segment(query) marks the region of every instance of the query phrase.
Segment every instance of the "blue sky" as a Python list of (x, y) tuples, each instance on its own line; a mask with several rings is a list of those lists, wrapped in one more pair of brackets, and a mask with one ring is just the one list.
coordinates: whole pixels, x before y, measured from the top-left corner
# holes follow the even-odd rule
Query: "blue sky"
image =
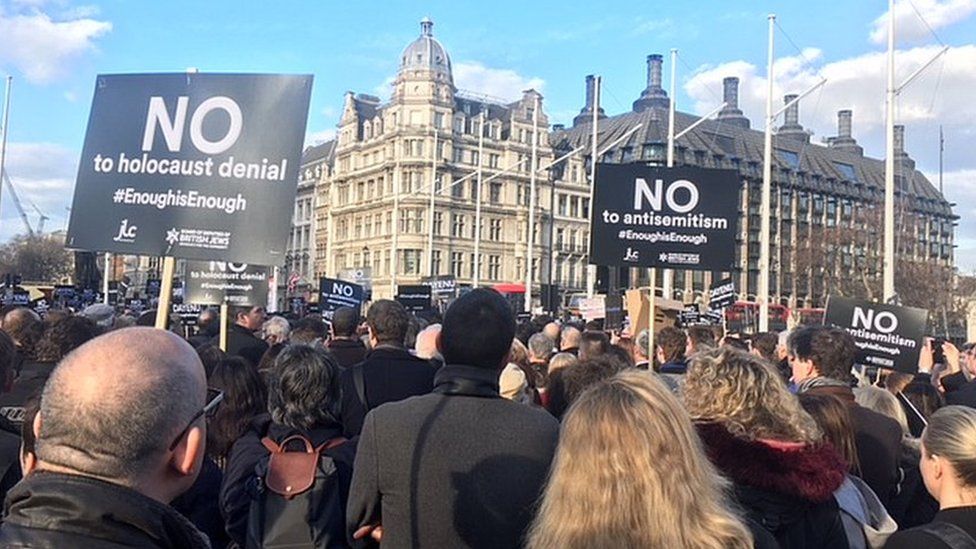
[[(14, 75), (7, 169), (24, 198), (52, 217), (48, 227), (63, 226), (86, 125), (95, 76), (100, 73), (174, 71), (195, 67), (202, 71), (311, 73), (316, 76), (308, 124), (309, 143), (328, 137), (335, 126), (345, 90), (386, 96), (403, 47), (419, 34), (418, 20), (427, 15), (435, 21), (434, 33), (451, 55), (457, 87), (510, 99), (529, 86), (542, 90), (551, 122), (569, 122), (582, 105), (584, 75), (594, 73), (604, 76), (604, 107), (610, 114), (626, 111), (645, 85), (645, 55), (680, 49), (678, 109), (703, 114), (719, 102), (722, 76), (742, 77), (741, 105), (759, 129), (765, 83), (766, 13), (778, 14), (776, 94), (800, 91), (824, 74), (829, 84), (801, 103), (801, 122), (815, 133), (814, 142), (834, 133), (836, 109), (854, 107), (854, 133), (870, 155), (879, 157), (883, 147), (883, 19), (888, 4), (884, 1), (762, 2), (749, 1), (651, 2), (488, 2), (386, 2), (367, 5), (356, 2), (158, 2), (112, 0), (88, 4), (69, 0), (0, 0), (0, 74)], [(911, 0), (898, 3), (899, 75), (906, 75), (930, 57), (941, 40), (951, 50), (901, 96), (898, 119), (906, 124), (908, 149), (925, 173), (934, 174), (938, 168), (937, 139), (939, 124), (946, 126), (946, 192), (963, 218), (958, 233), (960, 268), (976, 270), (976, 157), (976, 105), (969, 90), (976, 89), (976, 0)], [(23, 229), (5, 193), (0, 210), (0, 241)], [(931, 35), (916, 10), (938, 36)]]

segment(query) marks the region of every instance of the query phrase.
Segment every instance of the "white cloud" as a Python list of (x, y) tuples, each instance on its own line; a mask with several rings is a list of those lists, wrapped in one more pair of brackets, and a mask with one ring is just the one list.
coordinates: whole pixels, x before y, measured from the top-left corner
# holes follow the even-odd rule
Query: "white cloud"
[(541, 92), (545, 84), (544, 79), (537, 77), (526, 77), (510, 69), (501, 69), (486, 67), (483, 63), (472, 61), (454, 63), (453, 72), (456, 87), (463, 90), (498, 98), (508, 101), (514, 101), (520, 98), (524, 90), (533, 89)]
[(71, 64), (80, 57), (95, 50), (95, 41), (113, 29), (110, 22), (93, 19), (93, 9), (77, 8), (53, 17), (41, 10), (42, 4), (38, 2), (26, 6), (19, 12), (6, 13), (0, 7), (0, 64), (15, 67), (31, 82), (40, 83), (50, 82), (63, 76)]
[(336, 128), (332, 128), (316, 132), (312, 132), (306, 135), (305, 146), (310, 146), (317, 145), (335, 138), (337, 133)]
[[(49, 218), (45, 225), (45, 231), (63, 228), (67, 218), (67, 209), (71, 203), (79, 156), (78, 152), (59, 145), (47, 143), (8, 143), (6, 170), (16, 189), (31, 225), (37, 227), (38, 215), (34, 205)], [(0, 242), (25, 231), (23, 224), (5, 185), (0, 205)]]
[[(823, 63), (819, 50), (807, 49), (802, 55), (777, 59), (774, 69), (774, 104), (779, 107), (785, 94), (802, 92), (819, 81), (822, 76), (827, 78), (827, 83), (800, 102), (800, 122), (822, 137), (836, 134), (836, 111), (852, 108), (855, 137), (875, 155), (883, 149), (885, 74), (885, 54), (869, 53), (846, 59)], [(971, 90), (976, 88), (976, 44), (951, 48), (945, 56), (930, 67), (899, 96), (897, 106), (897, 121), (906, 125), (910, 154), (912, 142), (926, 143), (918, 136), (937, 131), (939, 122), (945, 125), (947, 133), (968, 134), (972, 144), (976, 147), (976, 138), (970, 130), (976, 123), (976, 104), (971, 99)], [(739, 106), (758, 129), (762, 129), (765, 109), (766, 78), (755, 64), (740, 60), (700, 69), (685, 83), (684, 89), (695, 102), (695, 112), (707, 112), (721, 101), (722, 79), (727, 76), (740, 77)], [(921, 47), (897, 52), (898, 80), (902, 79), (929, 60), (939, 49), (935, 47)], [(919, 158), (926, 156), (919, 150)]]
[[(920, 19), (908, 0), (898, 0), (895, 5), (895, 36), (898, 41), (911, 41), (924, 40), (931, 36), (926, 24), (934, 30), (945, 27), (965, 19), (976, 11), (976, 0), (912, 0), (915, 7), (924, 20)], [(888, 11), (872, 21), (870, 38), (873, 43), (882, 44), (887, 43)]]

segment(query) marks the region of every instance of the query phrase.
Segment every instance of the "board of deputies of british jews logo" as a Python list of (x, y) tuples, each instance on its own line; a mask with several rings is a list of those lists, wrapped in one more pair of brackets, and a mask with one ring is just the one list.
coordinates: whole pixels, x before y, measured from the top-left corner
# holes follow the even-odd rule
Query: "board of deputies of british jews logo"
[(658, 168), (635, 164), (598, 164), (591, 211), (590, 264), (632, 267), (669, 267), (696, 270), (729, 271), (733, 268), (739, 182), (736, 171), (686, 167), (674, 168)]

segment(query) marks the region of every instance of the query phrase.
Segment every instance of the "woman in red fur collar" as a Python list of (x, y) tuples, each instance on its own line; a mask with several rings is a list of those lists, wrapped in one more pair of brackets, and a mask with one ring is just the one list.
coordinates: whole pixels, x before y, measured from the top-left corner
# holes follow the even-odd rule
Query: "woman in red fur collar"
[(775, 536), (783, 548), (848, 548), (847, 540), (838, 507), (832, 495), (845, 479), (846, 467), (837, 453), (829, 444), (823, 443), (820, 429), (769, 365), (744, 352), (728, 348), (720, 348), (699, 353), (691, 361), (685, 381), (684, 398), (710, 459), (722, 473), (733, 482), (736, 499), (751, 519), (761, 524)]

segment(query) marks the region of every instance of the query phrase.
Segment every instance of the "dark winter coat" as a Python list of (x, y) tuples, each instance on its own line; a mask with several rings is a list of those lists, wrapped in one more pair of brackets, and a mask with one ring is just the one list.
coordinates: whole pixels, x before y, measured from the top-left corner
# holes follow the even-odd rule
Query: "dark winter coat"
[(808, 390), (808, 394), (825, 394), (835, 396), (847, 405), (853, 425), (858, 458), (861, 473), (860, 478), (866, 482), (884, 505), (888, 507), (897, 490), (898, 476), (898, 462), (901, 451), (901, 443), (903, 435), (901, 428), (894, 419), (856, 404), (852, 388), (845, 386), (819, 386)]
[(813, 447), (782, 447), (734, 436), (723, 425), (716, 423), (700, 423), (696, 425), (711, 462), (734, 483), (734, 496), (749, 518), (763, 526), (774, 535), (783, 549), (803, 548), (818, 549), (846, 549), (848, 544), (839, 509), (833, 494), (845, 479), (846, 468), (835, 450), (828, 445)]
[(348, 368), (363, 361), (366, 357), (367, 350), (365, 344), (358, 338), (356, 339), (334, 339), (329, 341), (327, 345), (328, 349), (333, 355), (341, 368)]
[(945, 390), (946, 403), (949, 405), (961, 405), (976, 408), (976, 381), (967, 381), (963, 372), (957, 372), (940, 378), (940, 382)]
[[(255, 469), (259, 462), (268, 457), (269, 452), (260, 440), (266, 436), (278, 443), (295, 434), (305, 435), (316, 447), (342, 436), (341, 427), (338, 423), (320, 426), (308, 431), (300, 431), (272, 422), (269, 414), (262, 414), (254, 419), (245, 434), (233, 445), (229, 454), (220, 491), (220, 511), (226, 523), (227, 534), (243, 548), (248, 529), (248, 516), (257, 481)], [(347, 502), (356, 448), (354, 443), (348, 442), (322, 452), (335, 460), (342, 502)]]
[[(925, 532), (923, 528), (914, 528), (897, 532), (888, 539), (885, 549), (959, 549), (941, 541), (932, 534)], [(976, 541), (976, 506), (949, 508), (938, 512), (932, 523), (949, 523), (962, 529), (972, 538)]]
[(4, 519), (0, 529), (0, 547), (17, 548), (60, 549), (64, 548), (115, 549), (124, 547), (188, 549), (202, 549), (210, 547), (207, 540), (188, 520), (170, 507), (126, 487), (87, 477), (39, 471), (31, 475), (11, 490), (4, 505)]
[(25, 404), (32, 397), (39, 396), (46, 382), (56, 365), (56, 363), (27, 361), (23, 364), (20, 374), (14, 383), (10, 391), (0, 395), (0, 415), (7, 419), (19, 430), (23, 422)]
[(184, 493), (171, 502), (170, 506), (192, 522), (197, 529), (207, 536), (213, 549), (222, 549), (228, 545), (228, 539), (220, 513), (219, 502), (219, 496), (222, 477), (222, 472), (214, 461), (209, 457), (204, 457), (201, 471), (193, 485)]
[[(256, 337), (252, 331), (244, 327), (237, 324), (231, 324), (227, 333), (227, 345), (226, 352), (228, 356), (238, 356), (250, 361), (255, 367), (259, 364), (262, 357), (269, 347), (267, 343), (261, 339)], [(219, 344), (219, 334), (213, 341), (214, 344)]]
[[(350, 438), (360, 435), (367, 412), (385, 403), (398, 401), (413, 396), (427, 394), (433, 389), (436, 370), (429, 361), (413, 356), (404, 348), (385, 345), (380, 345), (371, 351), (363, 362), (343, 371), (340, 376), (340, 384), (342, 392), (341, 415), (345, 437)], [(356, 370), (361, 370), (366, 401), (362, 402), (357, 391), (355, 379)]]
[(534, 513), (557, 445), (559, 424), (544, 411), (500, 398), (498, 390), (498, 371), (449, 364), (438, 371), (434, 393), (384, 405), (369, 413), (360, 439), (347, 515), (349, 535), (361, 526), (383, 522), (383, 548), (519, 547)]

